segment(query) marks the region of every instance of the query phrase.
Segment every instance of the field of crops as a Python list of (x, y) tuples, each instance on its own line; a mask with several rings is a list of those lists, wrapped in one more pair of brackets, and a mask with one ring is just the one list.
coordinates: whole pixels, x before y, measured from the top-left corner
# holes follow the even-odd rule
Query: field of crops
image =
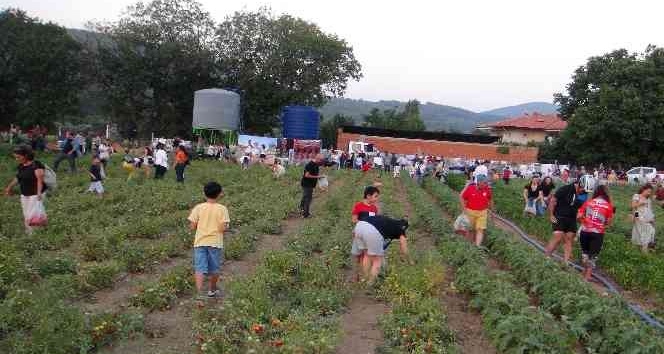
[[(664, 244), (659, 242), (656, 248), (648, 254), (643, 254), (639, 248), (631, 243), (631, 230), (632, 224), (629, 218), (631, 197), (636, 191), (638, 187), (628, 186), (616, 186), (609, 188), (612, 200), (618, 210), (612, 226), (607, 231), (603, 250), (597, 264), (620, 285), (624, 288), (638, 293), (649, 302), (661, 304), (664, 297), (664, 259), (662, 255), (664, 251)], [(544, 241), (551, 237), (551, 227), (547, 217), (540, 217), (534, 218), (523, 215), (523, 206), (521, 194), (526, 181), (522, 183), (513, 183), (508, 186), (501, 183), (495, 184), (495, 206), (498, 213), (514, 221), (529, 233)], [(661, 231), (664, 226), (664, 210), (659, 207), (655, 207), (657, 230)], [(657, 304), (654, 312), (661, 312), (662, 306)], [(575, 254), (578, 255), (579, 244), (575, 244)]]
[(441, 220), (441, 216), (457, 215), (460, 211), (457, 195), (448, 187), (431, 181), (426, 186), (429, 196), (422, 189), (411, 187), (410, 197), (427, 226), (438, 236), (441, 252), (447, 261), (457, 269), (457, 282), (459, 287), (473, 297), (471, 304), (482, 312), (486, 327), (500, 352), (513, 352), (566, 353), (572, 352), (607, 353), (660, 353), (664, 351), (664, 343), (659, 332), (643, 323), (627, 310), (626, 305), (619, 299), (600, 294), (579, 277), (542, 256), (538, 251), (514, 237), (496, 228), (490, 228), (487, 237), (488, 255), (453, 234), (448, 220)]
[[(488, 234), (487, 254), (452, 233), (448, 217), (459, 212), (457, 199), (450, 188), (428, 180), (423, 189), (408, 178), (394, 179), (351, 171), (329, 171), (330, 191), (316, 193), (313, 219), (296, 218), (301, 168), (290, 169), (284, 179), (274, 180), (268, 169), (255, 166), (246, 171), (217, 161), (192, 161), (183, 184), (177, 184), (171, 172), (164, 181), (140, 178), (128, 183), (118, 161), (112, 161), (105, 184), (108, 193), (103, 199), (87, 193), (88, 179), (83, 172), (73, 176), (59, 172), (59, 188), (46, 198), (49, 226), (30, 235), (24, 235), (18, 197), (2, 197), (0, 206), (0, 353), (198, 353), (350, 353), (360, 349), (380, 353), (663, 353), (664, 343), (654, 331), (640, 322), (620, 300), (601, 295), (573, 273), (548, 260), (512, 236), (495, 229)], [(350, 254), (352, 224), (349, 215), (352, 204), (360, 198), (365, 185), (380, 180), (382, 211), (396, 218), (410, 213), (409, 242), (412, 262), (400, 258), (396, 245), (388, 248), (387, 265), (375, 288), (349, 282), (354, 269)], [(191, 266), (192, 234), (185, 219), (190, 209), (202, 200), (202, 184), (215, 179), (225, 187), (223, 202), (231, 214), (231, 228), (225, 236), (225, 258), (229, 261), (222, 272), (224, 299), (195, 302)], [(9, 181), (15, 165), (6, 154), (0, 158), (0, 180)], [(497, 187), (498, 208), (507, 208), (506, 198), (517, 190)], [(450, 295), (461, 302), (462, 315), (448, 316)], [(537, 221), (522, 219), (517, 214), (507, 215), (536, 231)], [(616, 237), (630, 226), (619, 224), (615, 228)], [(467, 323), (477, 320), (477, 328), (469, 328)], [(53, 156), (39, 157), (49, 164)], [(624, 247), (630, 246), (621, 235)]]

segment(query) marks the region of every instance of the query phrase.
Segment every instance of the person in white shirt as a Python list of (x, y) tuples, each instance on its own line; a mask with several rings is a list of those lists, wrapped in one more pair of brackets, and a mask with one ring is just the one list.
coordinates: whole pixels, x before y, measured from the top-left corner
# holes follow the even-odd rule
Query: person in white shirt
[(373, 162), (377, 167), (377, 168), (382, 170), (383, 164), (384, 163), (383, 158), (381, 155), (378, 155), (373, 158)]
[(154, 159), (155, 169), (155, 179), (162, 179), (165, 174), (168, 168), (168, 157), (163, 144), (159, 143), (156, 147), (155, 155)]
[(277, 179), (281, 178), (285, 173), (286, 172), (280, 160), (275, 158), (274, 163), (272, 167), (273, 175), (274, 178)]
[(361, 169), (363, 162), (363, 158), (361, 156), (357, 155), (356, 154), (354, 165), (355, 163), (355, 169)]
[(488, 161), (486, 161), (482, 164), (478, 165), (475, 169), (473, 173), (473, 177), (475, 181), (476, 180), (478, 175), (483, 175), (487, 177), (488, 177)]
[(99, 154), (99, 158), (104, 168), (106, 167), (109, 159), (110, 159), (110, 155), (111, 149), (110, 142), (105, 142), (107, 143), (101, 142), (98, 147)]
[(334, 151), (334, 152), (331, 156), (332, 160), (336, 165), (337, 170), (341, 169), (341, 156), (339, 152), (338, 151)]

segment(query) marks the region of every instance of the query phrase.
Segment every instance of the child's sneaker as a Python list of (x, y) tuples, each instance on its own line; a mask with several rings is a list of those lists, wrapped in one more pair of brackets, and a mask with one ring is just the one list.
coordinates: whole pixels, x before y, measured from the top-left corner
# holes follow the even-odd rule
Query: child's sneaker
[(222, 294), (220, 290), (218, 289), (216, 290), (212, 290), (208, 291), (207, 296), (210, 298), (217, 298), (222, 296)]

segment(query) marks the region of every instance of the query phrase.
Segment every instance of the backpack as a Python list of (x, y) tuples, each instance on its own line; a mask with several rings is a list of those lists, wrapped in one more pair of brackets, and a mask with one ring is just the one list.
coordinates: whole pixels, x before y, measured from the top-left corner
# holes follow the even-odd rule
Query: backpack
[(43, 181), (49, 190), (54, 190), (57, 186), (57, 176), (56, 174), (48, 165), (44, 164), (44, 177)]

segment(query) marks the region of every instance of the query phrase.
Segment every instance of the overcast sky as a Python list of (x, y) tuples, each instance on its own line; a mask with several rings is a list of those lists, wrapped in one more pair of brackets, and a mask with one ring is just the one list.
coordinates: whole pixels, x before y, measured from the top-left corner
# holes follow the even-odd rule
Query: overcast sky
[[(363, 67), (364, 79), (350, 84), (346, 97), (371, 100), (390, 99), (406, 100), (412, 98), (479, 111), (531, 101), (551, 102), (553, 93), (562, 91), (576, 68), (584, 63), (588, 57), (620, 48), (641, 52), (649, 44), (664, 45), (664, 23), (661, 19), (664, 3), (656, 1), (624, 1), (564, 0), (550, 1), (478, 0), (452, 1), (436, 0), (384, 1), (352, 0), (319, 1), (313, 0), (199, 0), (218, 22), (236, 10), (253, 10), (267, 4), (276, 13), (288, 13), (316, 23), (326, 32), (335, 33), (350, 43)], [(69, 27), (81, 29), (88, 20), (115, 20), (133, 0), (0, 0), (0, 8), (19, 7), (31, 15)]]

